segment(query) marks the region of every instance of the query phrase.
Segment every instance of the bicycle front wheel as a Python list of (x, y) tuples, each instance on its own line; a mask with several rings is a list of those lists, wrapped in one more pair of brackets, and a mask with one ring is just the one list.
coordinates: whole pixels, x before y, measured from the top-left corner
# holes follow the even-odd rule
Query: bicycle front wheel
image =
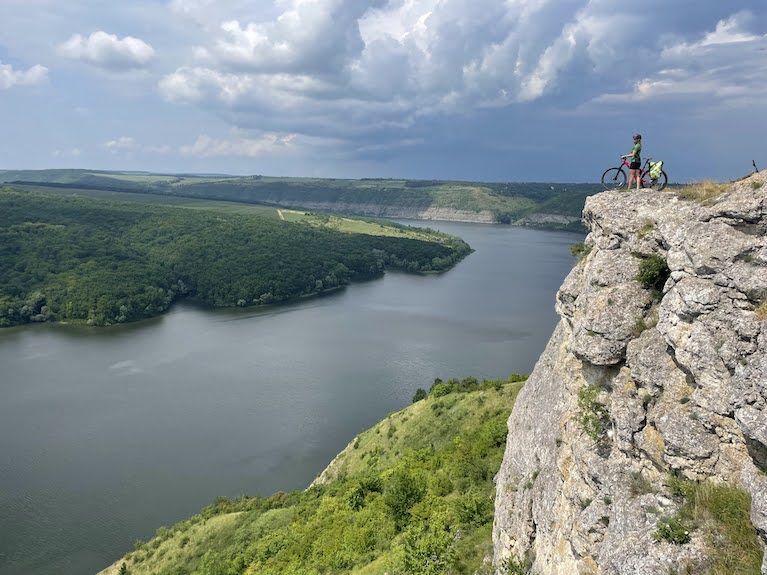
[(666, 186), (668, 181), (667, 174), (662, 170), (660, 176), (657, 178), (652, 180), (651, 184), (651, 188), (657, 191), (662, 191)]
[(616, 168), (610, 168), (605, 171), (602, 176), (601, 181), (606, 190), (619, 190), (625, 186), (627, 179), (625, 171), (620, 168), (614, 167)]

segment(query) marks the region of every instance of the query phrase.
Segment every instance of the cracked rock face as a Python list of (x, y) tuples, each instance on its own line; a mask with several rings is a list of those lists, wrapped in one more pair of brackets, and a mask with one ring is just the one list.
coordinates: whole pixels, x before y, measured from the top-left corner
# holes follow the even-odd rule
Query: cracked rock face
[[(764, 547), (767, 537), (767, 327), (760, 305), (767, 300), (767, 171), (731, 184), (723, 195), (704, 204), (653, 191), (603, 193), (588, 199), (582, 216), (591, 231), (586, 239), (587, 255), (574, 267), (557, 294), (556, 308), (561, 320), (522, 392), (510, 417), (506, 454), (496, 480), (496, 510), (493, 534), (496, 574), (504, 574), (504, 560), (528, 560), (533, 574), (653, 575), (689, 567), (703, 573), (710, 548), (705, 529), (693, 530), (689, 544), (676, 545), (653, 538), (659, 518), (674, 513), (682, 503), (665, 486), (671, 473), (696, 481), (727, 482), (751, 493), (751, 519)], [(654, 294), (635, 279), (642, 260), (656, 254), (663, 256), (670, 271), (661, 293)], [(586, 432), (584, 390), (595, 390), (590, 400), (604, 407), (596, 434)], [(767, 558), (761, 572), (767, 575)]]

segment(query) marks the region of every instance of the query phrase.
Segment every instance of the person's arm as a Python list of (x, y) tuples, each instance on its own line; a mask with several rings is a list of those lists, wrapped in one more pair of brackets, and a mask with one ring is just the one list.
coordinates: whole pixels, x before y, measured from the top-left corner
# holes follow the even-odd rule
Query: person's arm
[(632, 152), (631, 153), (621, 156), (624, 159), (630, 158), (634, 158), (637, 152), (636, 147), (632, 150)]

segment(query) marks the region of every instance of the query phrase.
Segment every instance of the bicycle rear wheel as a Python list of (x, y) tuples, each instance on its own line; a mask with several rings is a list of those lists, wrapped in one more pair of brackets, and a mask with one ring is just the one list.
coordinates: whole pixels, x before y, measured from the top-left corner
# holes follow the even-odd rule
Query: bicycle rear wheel
[(602, 176), (601, 181), (606, 190), (617, 190), (622, 188), (625, 186), (627, 179), (626, 173), (620, 168), (614, 167), (616, 168), (610, 168), (605, 171)]
[(661, 171), (661, 173), (659, 177), (651, 181), (651, 188), (657, 191), (662, 191), (666, 187), (668, 180), (667, 175), (665, 171)]

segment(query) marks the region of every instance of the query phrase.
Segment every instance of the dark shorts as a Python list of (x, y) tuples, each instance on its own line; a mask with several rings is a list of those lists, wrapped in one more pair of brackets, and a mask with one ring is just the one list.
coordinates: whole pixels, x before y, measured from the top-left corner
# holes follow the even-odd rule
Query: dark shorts
[(630, 169), (633, 170), (639, 170), (641, 166), (641, 162), (633, 162), (633, 160), (630, 164)]

